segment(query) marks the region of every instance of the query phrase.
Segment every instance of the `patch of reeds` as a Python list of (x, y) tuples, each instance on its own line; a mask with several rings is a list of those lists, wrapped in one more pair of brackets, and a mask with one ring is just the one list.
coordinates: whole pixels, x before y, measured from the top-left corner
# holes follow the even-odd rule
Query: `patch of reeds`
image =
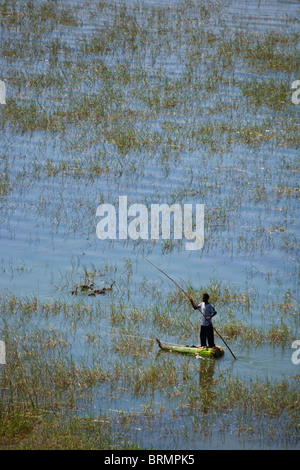
[(296, 57), (295, 49), (298, 35), (296, 33), (289, 35), (282, 33), (266, 32), (262, 37), (248, 31), (246, 35), (244, 32), (237, 32), (230, 37), (222, 40), (219, 45), (219, 55), (228, 57), (240, 56), (247, 60), (251, 66), (260, 71), (264, 70), (268, 70), (291, 73), (299, 66), (299, 61)]
[(256, 106), (260, 106), (264, 105), (273, 108), (277, 109), (288, 103), (287, 98), (290, 100), (290, 84), (273, 80), (274, 81), (265, 81), (261, 82), (254, 80), (249, 82), (241, 84), (241, 88), (243, 95), (247, 98)]

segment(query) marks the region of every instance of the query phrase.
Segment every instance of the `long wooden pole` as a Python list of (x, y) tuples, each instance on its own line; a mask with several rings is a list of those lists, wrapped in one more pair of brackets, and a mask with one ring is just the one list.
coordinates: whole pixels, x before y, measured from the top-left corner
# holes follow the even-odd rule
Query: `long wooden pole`
[[(190, 301), (192, 301), (191, 297), (167, 274), (162, 270), (159, 268), (149, 260), (146, 258), (145, 258), (151, 265), (157, 269), (162, 273), (176, 285), (178, 289), (180, 289)], [(224, 339), (218, 331), (217, 331), (214, 326), (213, 328), (216, 334), (220, 337), (227, 347), (234, 358), (235, 359), (237, 359)], [(200, 309), (197, 306), (198, 310)], [(202, 311), (201, 313), (203, 314)]]

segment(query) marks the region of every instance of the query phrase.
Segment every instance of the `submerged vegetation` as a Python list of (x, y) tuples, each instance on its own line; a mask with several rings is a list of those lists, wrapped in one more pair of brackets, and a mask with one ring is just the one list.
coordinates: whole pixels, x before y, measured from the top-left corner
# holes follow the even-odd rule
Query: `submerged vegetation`
[[(101, 449), (237, 447), (242, 448), (294, 448), (298, 447), (299, 415), (298, 378), (296, 366), (291, 370), (290, 345), (299, 336), (299, 316), (297, 294), (297, 236), (299, 109), (291, 100), (293, 81), (299, 78), (298, 34), (293, 6), (282, 6), (280, 2), (249, 2), (240, 16), (240, 2), (211, 2), (204, 0), (168, 2), (25, 0), (0, 0), (0, 50), (1, 78), (6, 84), (6, 105), (0, 105), (0, 235), (1, 239), (0, 338), (6, 343), (7, 365), (0, 365), (0, 449)], [(205, 203), (205, 243), (202, 251), (186, 255), (181, 240), (98, 241), (95, 234), (97, 204), (116, 201), (119, 194), (127, 194), (130, 202), (150, 203)], [(180, 291), (172, 290), (144, 266), (141, 254), (152, 253), (174, 269), (190, 296), (199, 300), (205, 290), (218, 311), (216, 326), (239, 358), (233, 365), (228, 350), (220, 361), (159, 353), (154, 338), (175, 343), (199, 342), (199, 320)], [(276, 360), (282, 365), (279, 373), (275, 366)]]
[[(129, 301), (125, 306), (121, 299), (130, 297), (131, 274), (127, 275), (128, 284), (124, 284), (124, 272), (106, 267), (100, 271), (85, 268), (84, 279), (90, 281), (101, 273), (105, 283), (113, 275), (116, 286), (100, 301), (92, 299), (88, 304), (82, 297), (68, 295), (66, 301), (40, 301), (36, 298), (2, 297), (0, 307), (3, 337), (8, 351), (6, 366), (1, 368), (0, 444), (6, 448), (50, 448), (129, 449), (148, 446), (151, 442), (137, 436), (133, 430), (146, 428), (153, 439), (158, 425), (163, 433), (168, 433), (168, 422), (172, 419), (172, 426), (185, 424), (183, 436), (169, 436), (167, 440), (170, 446), (180, 438), (187, 443), (192, 429), (195, 442), (199, 433), (203, 431), (202, 440), (209, 442), (216, 425), (219, 439), (227, 428), (235, 433), (238, 439), (254, 439), (257, 446), (276, 440), (278, 446), (295, 446), (297, 441), (297, 412), (299, 405), (296, 376), (273, 380), (249, 379), (234, 375), (229, 362), (226, 369), (218, 368), (218, 360), (177, 356), (161, 353), (155, 344), (155, 334), (179, 339), (184, 342), (193, 336), (198, 336), (198, 318), (189, 311), (181, 295), (172, 291), (166, 299), (150, 282), (143, 281), (139, 287), (144, 293), (144, 298), (149, 306), (142, 310)], [(203, 286), (201, 290), (209, 290), (222, 314), (217, 328), (236, 350), (268, 344), (284, 347), (297, 337), (298, 319), (295, 315), (295, 301), (288, 293), (280, 304), (265, 306), (265, 323), (276, 308), (285, 311), (285, 318), (275, 325), (262, 329), (252, 324), (249, 294), (218, 286), (214, 280), (209, 286)], [(119, 407), (129, 394), (139, 405), (140, 411), (132, 411), (130, 406)], [(238, 304), (245, 321), (238, 320), (232, 310), (232, 304)], [(195, 299), (200, 294), (189, 286), (189, 292)], [(90, 414), (90, 406), (96, 407), (96, 413)], [(259, 422), (259, 434), (255, 431)], [(193, 414), (192, 422), (187, 418)]]

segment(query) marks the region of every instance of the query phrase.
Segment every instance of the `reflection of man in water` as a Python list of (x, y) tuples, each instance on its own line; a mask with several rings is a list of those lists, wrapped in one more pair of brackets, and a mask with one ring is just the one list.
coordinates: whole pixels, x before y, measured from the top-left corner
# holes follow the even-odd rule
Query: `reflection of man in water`
[(202, 313), (201, 317), (201, 321), (200, 338), (201, 347), (207, 347), (207, 340), (208, 342), (208, 347), (212, 348), (215, 347), (214, 340), (214, 333), (211, 318), (217, 314), (215, 309), (209, 302), (209, 294), (204, 293), (202, 299), (202, 303), (197, 306), (191, 298), (192, 305), (195, 310), (198, 309)]
[(210, 409), (213, 404), (216, 394), (214, 386), (214, 374), (215, 360), (208, 358), (204, 358), (206, 359), (201, 359), (200, 363), (199, 374), (199, 382), (201, 410), (202, 413), (207, 413)]

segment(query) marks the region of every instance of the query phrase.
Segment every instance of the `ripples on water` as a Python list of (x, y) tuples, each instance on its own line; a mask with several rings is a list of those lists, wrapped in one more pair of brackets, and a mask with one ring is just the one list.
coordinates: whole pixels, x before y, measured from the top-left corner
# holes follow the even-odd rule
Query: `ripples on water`
[[(0, 231), (1, 243), (0, 262), (2, 295), (36, 296), (42, 301), (62, 298), (71, 303), (70, 286), (91, 266), (101, 269), (107, 264), (124, 273), (125, 259), (134, 264), (128, 305), (142, 306), (145, 298), (140, 287), (144, 277), (157, 288), (162, 296), (168, 295), (173, 286), (147, 265), (142, 256), (146, 255), (184, 285), (191, 284), (196, 290), (216, 283), (247, 294), (251, 299), (247, 318), (257, 326), (266, 314), (267, 322), (281, 323), (276, 305), (288, 294), (292, 300), (291, 317), (296, 309), (297, 291), (297, 129), (298, 107), (291, 103), (291, 83), (299, 77), (299, 68), (291, 69), (289, 54), (297, 56), (295, 35), (298, 31), (297, 2), (259, 1), (209, 3), (149, 1), (135, 4), (128, 2), (75, 2), (63, 2), (63, 8), (71, 15), (41, 19), (25, 16), (24, 22), (4, 14), (1, 20), (1, 74), (6, 83), (8, 105), (2, 106), (1, 153)], [(182, 244), (172, 248), (162, 242), (99, 241), (95, 232), (97, 205), (103, 202), (116, 203), (119, 195), (127, 195), (129, 203), (205, 203), (205, 246), (200, 252), (187, 252)], [(275, 352), (266, 346), (246, 352), (240, 346), (241, 363), (235, 369), (251, 378), (255, 374), (278, 378), (283, 370), (290, 375), (295, 373), (288, 350)], [(255, 105), (243, 87), (255, 81), (255, 86), (270, 83), (275, 87), (280, 81), (286, 85), (286, 101)], [(126, 289), (123, 275), (117, 274), (116, 281), (121, 299)], [(236, 319), (244, 321), (244, 314), (233, 308)], [(220, 368), (227, 367), (230, 358), (228, 353)], [(274, 48), (284, 59), (277, 63)], [(258, 56), (269, 50), (269, 59)], [(220, 304), (220, 314), (229, 307)], [(101, 301), (109, 308), (110, 299)], [(86, 104), (92, 95), (97, 100)], [(85, 299), (89, 305), (95, 299)], [(42, 73), (46, 81), (43, 87)]]

